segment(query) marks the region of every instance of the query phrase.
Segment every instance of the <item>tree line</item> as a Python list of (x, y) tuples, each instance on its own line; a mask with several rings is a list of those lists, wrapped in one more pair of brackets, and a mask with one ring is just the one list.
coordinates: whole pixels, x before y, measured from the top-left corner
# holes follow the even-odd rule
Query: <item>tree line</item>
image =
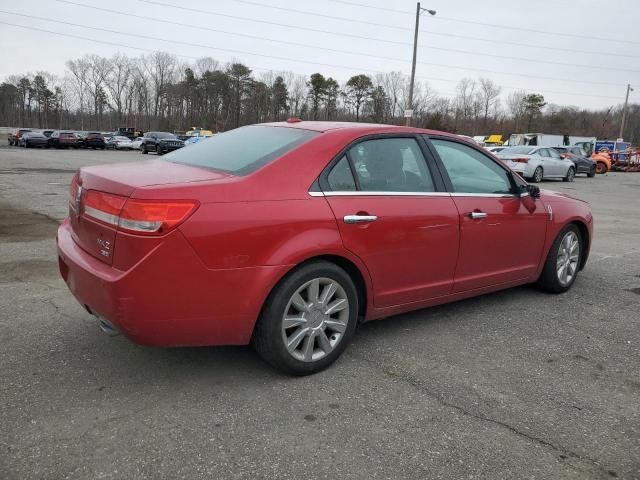
[[(407, 103), (408, 77), (399, 71), (373, 75), (361, 74), (353, 75), (344, 83), (318, 72), (308, 76), (272, 71), (259, 73), (240, 62), (221, 63), (206, 56), (189, 64), (163, 51), (137, 57), (118, 54), (108, 58), (97, 55), (89, 55), (67, 61), (63, 77), (46, 72), (9, 76), (0, 86), (0, 125), (45, 128), (91, 130), (111, 130), (121, 126), (130, 126), (145, 131), (153, 130), (182, 131), (194, 126), (222, 132), (243, 125), (297, 117), (307, 120), (333, 120), (401, 124)], [(503, 134), (526, 131), (617, 138), (620, 125), (621, 104), (598, 110), (550, 104), (539, 94), (513, 91), (507, 95), (500, 86), (490, 79), (461, 78), (452, 97), (440, 95), (425, 82), (417, 82), (414, 92), (412, 125), (470, 135)], [(640, 139), (640, 105), (632, 104), (630, 108), (625, 136), (630, 142)]]

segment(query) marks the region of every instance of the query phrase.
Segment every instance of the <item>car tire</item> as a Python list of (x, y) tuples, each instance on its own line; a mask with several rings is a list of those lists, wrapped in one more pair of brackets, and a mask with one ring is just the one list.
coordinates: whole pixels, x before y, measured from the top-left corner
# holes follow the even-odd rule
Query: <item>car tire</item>
[(534, 183), (538, 183), (542, 181), (544, 177), (543, 167), (539, 166), (535, 169), (533, 176), (531, 178), (531, 182)]
[(608, 169), (606, 164), (603, 162), (597, 162), (596, 167), (596, 173), (600, 174), (604, 174), (607, 173)]
[(147, 154), (148, 152), (146, 148), (147, 147), (143, 145), (141, 148), (141, 153), (143, 154)]
[[(570, 289), (575, 281), (580, 269), (583, 252), (583, 240), (580, 232), (575, 224), (569, 224), (560, 231), (550, 249), (542, 272), (537, 282), (538, 286), (544, 290), (551, 293), (563, 293)], [(564, 276), (567, 272), (570, 276)]]
[[(278, 283), (267, 299), (255, 327), (251, 342), (252, 346), (263, 359), (277, 370), (286, 374), (298, 376), (313, 374), (326, 368), (340, 356), (347, 346), (355, 331), (358, 318), (358, 295), (353, 281), (343, 269), (332, 263), (324, 261), (313, 261), (294, 270)], [(341, 309), (327, 314), (330, 305), (336, 306), (343, 305)]]
[(567, 172), (566, 176), (563, 179), (564, 182), (573, 182), (575, 177), (575, 169), (572, 167), (570, 167)]
[(596, 173), (596, 165), (592, 166), (590, 170), (587, 174), (588, 177), (591, 178), (595, 177)]

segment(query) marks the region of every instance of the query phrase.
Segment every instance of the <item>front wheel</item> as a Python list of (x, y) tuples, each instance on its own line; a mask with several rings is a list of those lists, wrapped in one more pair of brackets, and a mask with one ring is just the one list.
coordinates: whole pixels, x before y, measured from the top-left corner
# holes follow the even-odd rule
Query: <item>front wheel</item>
[(575, 224), (569, 224), (557, 236), (549, 252), (542, 272), (537, 284), (548, 292), (555, 293), (563, 293), (570, 289), (576, 278), (580, 268), (583, 248), (581, 235)]
[(596, 173), (596, 165), (592, 166), (590, 170), (587, 174), (588, 177), (591, 178), (595, 177)]
[(573, 182), (575, 177), (575, 169), (572, 167), (570, 167), (567, 172), (566, 176), (563, 179), (563, 181), (568, 182)]
[(145, 146), (142, 146), (141, 149), (141, 153), (143, 154), (147, 154), (148, 152)]
[(326, 368), (338, 358), (347, 346), (349, 341), (355, 330), (358, 314), (358, 296), (353, 282), (345, 271), (333, 263), (322, 261), (316, 261), (305, 265), (292, 272), (277, 285), (268, 298), (253, 333), (252, 344), (261, 357), (279, 371), (293, 375), (306, 375), (318, 372)]

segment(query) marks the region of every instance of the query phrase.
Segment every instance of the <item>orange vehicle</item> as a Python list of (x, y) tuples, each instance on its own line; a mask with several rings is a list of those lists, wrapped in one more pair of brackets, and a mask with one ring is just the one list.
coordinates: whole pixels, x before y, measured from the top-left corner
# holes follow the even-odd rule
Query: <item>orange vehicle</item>
[(601, 174), (608, 172), (611, 168), (612, 161), (607, 148), (603, 148), (598, 152), (594, 152), (590, 158), (596, 163), (596, 173)]

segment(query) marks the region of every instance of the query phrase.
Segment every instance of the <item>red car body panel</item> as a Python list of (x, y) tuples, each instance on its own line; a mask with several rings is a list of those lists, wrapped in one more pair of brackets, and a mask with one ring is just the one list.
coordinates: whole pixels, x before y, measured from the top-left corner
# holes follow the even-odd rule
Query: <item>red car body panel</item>
[[(454, 293), (507, 282), (528, 279), (537, 271), (543, 253), (548, 215), (544, 208), (538, 208), (532, 213), (528, 212), (518, 197), (498, 198), (470, 197), (453, 197), (460, 213), (461, 235), (460, 248), (455, 276)], [(488, 213), (488, 219), (472, 220), (468, 214), (475, 211)]]
[[(458, 252), (459, 230), (458, 212), (451, 196), (381, 196), (329, 197), (328, 201), (335, 215), (345, 248), (357, 255), (367, 266), (372, 279), (374, 307), (381, 307), (403, 304), (445, 295), (451, 293), (454, 280), (454, 273)], [(345, 216), (355, 214), (367, 215), (374, 214), (379, 218), (376, 222), (368, 224), (346, 224), (340, 220)]]
[[(367, 135), (401, 133), (449, 135), (420, 129), (376, 125), (303, 122), (272, 126), (315, 130), (322, 133), (246, 177), (169, 162), (163, 159), (81, 169), (76, 182), (83, 188), (139, 200), (194, 200), (198, 206), (183, 223), (162, 236), (143, 236), (124, 232), (80, 214), (71, 200), (70, 217), (59, 228), (57, 243), (62, 276), (80, 303), (137, 343), (164, 346), (247, 344), (257, 319), (270, 292), (285, 275), (301, 263), (316, 257), (332, 258), (351, 265), (363, 282), (364, 320), (371, 320), (535, 281), (540, 273), (549, 249), (559, 231), (569, 222), (577, 222), (591, 241), (592, 219), (589, 204), (552, 192), (543, 192), (533, 213), (528, 213), (519, 197), (487, 198), (437, 192), (432, 194), (400, 196), (351, 196), (311, 195), (309, 190), (330, 161), (352, 142)], [(360, 212), (376, 214), (380, 219), (372, 224), (344, 224), (342, 217)], [(490, 213), (491, 220), (472, 220), (467, 215), (476, 209)]]

